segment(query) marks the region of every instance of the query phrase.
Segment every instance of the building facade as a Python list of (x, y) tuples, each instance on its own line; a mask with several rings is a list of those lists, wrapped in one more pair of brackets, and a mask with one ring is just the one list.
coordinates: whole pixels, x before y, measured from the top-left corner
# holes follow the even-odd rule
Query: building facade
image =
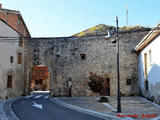
[(1, 54), (0, 61), (0, 99), (6, 99), (8, 98), (22, 95), (24, 91), (24, 58), (23, 60), (24, 54), (24, 47), (23, 49), (24, 44), (23, 40), (23, 36), (17, 32), (2, 20), (0, 20), (0, 56)]
[(135, 52), (138, 54), (139, 58), (139, 85), (141, 92), (142, 96), (144, 96), (147, 98), (160, 104), (160, 80), (159, 76), (160, 72), (160, 58), (158, 54), (159, 53), (160, 39), (160, 35), (159, 26), (160, 24), (157, 24), (152, 31), (149, 32), (135, 48)]
[(2, 4), (0, 2), (0, 19), (4, 20), (4, 21), (14, 29), (20, 33), (25, 37), (31, 37), (31, 36), (27, 27), (20, 12), (15, 10), (6, 9), (2, 8)]

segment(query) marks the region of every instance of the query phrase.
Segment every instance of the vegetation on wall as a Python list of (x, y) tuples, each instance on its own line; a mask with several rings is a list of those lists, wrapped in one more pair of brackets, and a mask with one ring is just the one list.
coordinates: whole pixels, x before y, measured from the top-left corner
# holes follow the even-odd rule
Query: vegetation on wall
[[(107, 34), (107, 33), (109, 29), (112, 35), (114, 33), (116, 28), (113, 26), (109, 26), (104, 24), (100, 24), (98, 25), (97, 25), (88, 29), (78, 33), (72, 36), (80, 36), (95, 35), (100, 35)], [(140, 31), (150, 30), (150, 28), (141, 26), (139, 25), (135, 26), (129, 26), (119, 27), (119, 32), (123, 32), (121, 33), (125, 32), (129, 32)]]
[(105, 80), (105, 78), (101, 76), (94, 73), (90, 73), (89, 80), (88, 84), (90, 88), (93, 92), (98, 93), (103, 89), (103, 83)]

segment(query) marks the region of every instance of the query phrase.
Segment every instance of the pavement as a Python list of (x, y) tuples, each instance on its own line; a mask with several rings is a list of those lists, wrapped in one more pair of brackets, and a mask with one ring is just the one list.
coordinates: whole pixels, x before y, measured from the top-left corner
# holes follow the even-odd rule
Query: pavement
[[(121, 102), (122, 112), (121, 114), (117, 113), (116, 112), (116, 107), (117, 101), (116, 97), (108, 97), (109, 101), (108, 103), (98, 103), (99, 97), (61, 97), (49, 98), (49, 94), (47, 93), (34, 93), (34, 94), (22, 98), (10, 99), (6, 101), (0, 101), (0, 120), (54, 120), (107, 120), (156, 120), (160, 120), (160, 106), (145, 99), (140, 97), (121, 97)], [(127, 115), (128, 117), (124, 116)]]
[(45, 93), (36, 93), (29, 96), (24, 97), (26, 98), (21, 98), (17, 100), (12, 104), (12, 108), (16, 116), (21, 120), (105, 120), (98, 117), (93, 116), (80, 112), (67, 108), (56, 103), (51, 101), (49, 98), (49, 94)]
[(5, 112), (4, 111), (3, 107), (5, 102), (4, 101), (0, 101), (0, 120), (8, 120), (8, 118)]
[[(104, 116), (109, 117), (114, 120), (114, 119), (118, 119), (141, 120), (160, 120), (160, 106), (145, 99), (140, 97), (121, 97), (121, 103), (122, 113), (120, 114), (116, 113), (116, 109), (117, 101), (116, 97), (108, 97), (109, 101), (108, 103), (100, 103), (98, 102), (99, 98), (97, 97), (61, 97), (57, 97), (53, 99), (59, 103), (63, 103), (65, 106), (70, 105), (72, 105), (69, 107), (73, 107), (73, 110), (75, 106), (79, 108), (76, 109), (81, 109), (81, 108), (85, 110), (89, 110), (94, 113), (94, 112), (99, 113), (105, 118), (106, 117)], [(128, 115), (128, 117), (124, 117), (124, 115)]]

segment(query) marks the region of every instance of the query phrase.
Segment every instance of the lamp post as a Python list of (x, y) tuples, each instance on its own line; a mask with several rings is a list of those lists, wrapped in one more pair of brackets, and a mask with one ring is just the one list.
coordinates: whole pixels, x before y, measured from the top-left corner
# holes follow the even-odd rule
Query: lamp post
[[(120, 91), (120, 81), (119, 66), (119, 47), (118, 32), (118, 17), (116, 17), (116, 35), (115, 40), (112, 40), (112, 43), (116, 43), (116, 49), (117, 63), (117, 112), (121, 112), (121, 106)], [(108, 30), (108, 35), (104, 38), (110, 38), (111, 36)]]
[(120, 91), (120, 79), (119, 66), (119, 46), (118, 33), (118, 17), (116, 17), (116, 40), (117, 46), (116, 44), (116, 49), (117, 53), (116, 51), (117, 57), (117, 112), (121, 112), (121, 104)]

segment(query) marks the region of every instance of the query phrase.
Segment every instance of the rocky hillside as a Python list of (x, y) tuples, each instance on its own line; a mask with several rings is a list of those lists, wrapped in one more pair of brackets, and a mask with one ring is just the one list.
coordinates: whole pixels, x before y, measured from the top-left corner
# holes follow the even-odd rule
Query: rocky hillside
[[(73, 35), (74, 36), (83, 36), (98, 35), (103, 35), (108, 33), (107, 31), (109, 30), (111, 34), (115, 33), (115, 27), (113, 26), (111, 26), (103, 24), (98, 24), (100, 25), (97, 25), (88, 29)], [(152, 28), (149, 28), (141, 26), (126, 26), (128, 27), (124, 26), (126, 27), (120, 27), (119, 30), (120, 33), (133, 32), (138, 31), (142, 31), (149, 30)]]

